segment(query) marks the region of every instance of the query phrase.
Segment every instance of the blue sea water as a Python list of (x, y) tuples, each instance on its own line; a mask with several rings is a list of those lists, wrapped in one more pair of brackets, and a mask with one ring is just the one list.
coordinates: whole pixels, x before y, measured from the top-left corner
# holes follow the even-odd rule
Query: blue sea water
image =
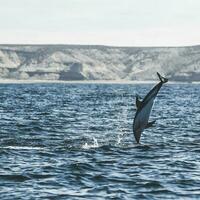
[(42, 84), (0, 84), (0, 200), (7, 200), (20, 199), (24, 200), (35, 199), (68, 199), (72, 200), (87, 199), (126, 199), (200, 199), (200, 84), (165, 84), (158, 95), (151, 116), (151, 120), (157, 119), (155, 127), (145, 130), (141, 138), (141, 145), (136, 144), (132, 131), (132, 125), (135, 112), (135, 97), (136, 93), (144, 96), (151, 88), (153, 84), (58, 84), (54, 83)]

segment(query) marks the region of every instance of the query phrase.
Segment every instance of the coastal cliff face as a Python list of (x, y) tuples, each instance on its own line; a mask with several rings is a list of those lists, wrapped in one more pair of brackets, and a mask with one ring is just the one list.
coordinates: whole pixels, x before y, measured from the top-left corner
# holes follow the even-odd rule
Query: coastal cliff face
[(141, 81), (157, 79), (156, 74), (157, 71), (175, 81), (200, 81), (200, 46), (182, 47), (118, 47), (96, 46), (66, 45), (0, 45), (0, 79), (33, 80), (134, 80)]

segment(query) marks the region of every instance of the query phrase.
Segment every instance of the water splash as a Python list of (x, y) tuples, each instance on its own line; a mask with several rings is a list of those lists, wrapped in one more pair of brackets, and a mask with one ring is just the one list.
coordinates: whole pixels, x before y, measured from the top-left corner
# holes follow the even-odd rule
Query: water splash
[(97, 140), (94, 136), (93, 139), (93, 144), (88, 144), (87, 142), (81, 147), (84, 149), (97, 148), (99, 147), (99, 145)]
[(123, 138), (123, 134), (119, 133), (121, 134), (118, 135), (117, 144), (120, 144)]
[(118, 116), (118, 120), (117, 118), (118, 124), (118, 129), (117, 127), (118, 131), (117, 140), (117, 145), (119, 145), (123, 139), (126, 134), (127, 134), (127, 130), (124, 129), (124, 123), (126, 128), (127, 126), (128, 128), (128, 107), (126, 106), (121, 110), (121, 114), (119, 115)]

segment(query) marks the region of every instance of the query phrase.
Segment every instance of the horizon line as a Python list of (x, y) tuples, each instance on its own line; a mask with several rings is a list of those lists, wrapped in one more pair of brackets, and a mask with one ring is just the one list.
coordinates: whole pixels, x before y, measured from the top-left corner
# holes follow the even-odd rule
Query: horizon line
[(0, 43), (0, 46), (90, 46), (92, 47), (97, 46), (101, 47), (118, 48), (178, 48), (191, 47), (195, 47), (200, 46), (200, 44), (182, 45), (157, 45), (153, 46), (149, 45), (131, 46), (115, 45), (97, 44), (81, 44), (59, 43)]

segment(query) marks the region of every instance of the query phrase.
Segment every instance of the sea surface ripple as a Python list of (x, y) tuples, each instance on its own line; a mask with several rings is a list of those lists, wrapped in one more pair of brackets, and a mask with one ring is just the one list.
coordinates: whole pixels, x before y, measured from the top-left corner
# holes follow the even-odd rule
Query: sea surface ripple
[(136, 144), (132, 131), (132, 125), (135, 112), (135, 98), (136, 92), (143, 97), (151, 88), (153, 84), (79, 84), (39, 83), (35, 84), (0, 84), (0, 200), (7, 200), (20, 199), (24, 200), (35, 199), (70, 199), (74, 200), (85, 199), (160, 199), (200, 199), (200, 84), (167, 84), (163, 86), (154, 105), (151, 118), (157, 120), (155, 127), (145, 130), (142, 136), (140, 145)]

